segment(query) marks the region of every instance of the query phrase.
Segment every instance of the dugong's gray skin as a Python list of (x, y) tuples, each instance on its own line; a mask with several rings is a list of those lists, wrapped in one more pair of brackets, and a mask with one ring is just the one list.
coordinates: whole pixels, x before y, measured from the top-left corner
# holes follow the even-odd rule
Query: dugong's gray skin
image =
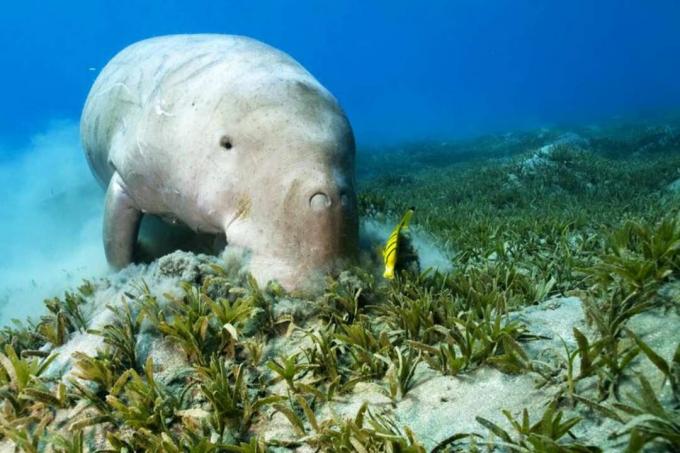
[(223, 35), (176, 35), (143, 40), (124, 49), (106, 65), (91, 89), (82, 114), (81, 135), (88, 162), (98, 181), (107, 188), (103, 229), (106, 258), (113, 267), (122, 268), (132, 260), (142, 214), (154, 214), (173, 222), (182, 222), (197, 232), (226, 235), (227, 244), (251, 250), (250, 270), (261, 283), (275, 278), (287, 289), (303, 288), (316, 271), (328, 271), (338, 259), (351, 258), (357, 253), (358, 229), (354, 174), (355, 144), (349, 121), (334, 97), (308, 72), (290, 56), (251, 38)]

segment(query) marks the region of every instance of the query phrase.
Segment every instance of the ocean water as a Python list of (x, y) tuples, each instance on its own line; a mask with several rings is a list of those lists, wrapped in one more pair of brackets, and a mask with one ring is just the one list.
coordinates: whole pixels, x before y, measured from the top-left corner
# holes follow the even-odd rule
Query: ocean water
[(672, 1), (577, 1), (561, 2), (503, 1), (432, 1), (420, 2), (296, 1), (42, 1), (31, 0), (20, 2), (4, 2), (0, 8), (0, 48), (2, 52), (0, 127), (0, 323), (40, 312), (42, 299), (86, 277), (106, 274), (101, 242), (102, 192), (89, 172), (80, 147), (78, 121), (87, 93), (99, 71), (117, 52), (135, 41), (158, 35), (182, 33), (217, 33), (249, 35), (291, 54), (337, 97), (350, 118), (360, 153), (380, 152), (405, 142), (461, 139), (487, 134), (593, 122), (615, 118), (643, 118), (675, 111), (680, 105), (680, 4)]
[[(177, 0), (6, 0), (0, 6), (0, 395), (0, 451), (14, 451), (13, 439), (36, 436), (40, 452), (58, 439), (76, 439), (78, 420), (101, 422), (82, 430), (90, 452), (127, 441), (136, 452), (172, 442), (266, 442), (295, 448), (300, 426), (308, 431), (303, 446), (326, 452), (344, 442), (334, 430), (368, 403), (362, 434), (352, 441), (374, 442), (372, 451), (402, 450), (409, 443), (444, 452), (452, 439), (463, 448), (508, 429), (503, 441), (523, 451), (544, 451), (528, 443), (548, 441), (545, 448), (616, 452), (640, 440), (652, 451), (678, 451), (680, 380), (680, 1), (589, 1), (469, 0), (377, 1)], [(359, 219), (359, 258), (316, 286), (317, 293), (287, 292), (275, 284), (257, 287), (246, 275), (248, 252), (145, 216), (139, 242), (143, 261), (116, 272), (106, 263), (103, 242), (104, 193), (85, 160), (79, 119), (90, 88), (109, 60), (128, 45), (153, 36), (195, 33), (231, 34), (252, 37), (290, 54), (335, 95), (350, 120), (357, 146), (356, 173)], [(571, 433), (517, 433), (503, 412), (537, 421), (555, 408)], [(396, 234), (397, 279), (384, 278), (386, 242), (409, 207), (416, 207), (407, 235)], [(241, 417), (246, 405), (217, 398), (229, 384), (236, 398), (279, 395), (283, 405), (253, 403), (253, 418)], [(239, 196), (237, 218), (259, 210), (264, 198)], [(72, 387), (74, 375), (96, 387), (84, 412), (82, 390)], [(315, 185), (307, 207), (329, 206), (328, 197)], [(305, 370), (276, 380), (277, 360)], [(311, 220), (292, 236), (299, 244), (315, 234)], [(86, 378), (88, 363), (100, 363), (109, 378)], [(145, 388), (147, 358), (153, 362), (156, 385)], [(187, 395), (183, 398), (137, 398), (135, 392)], [(28, 383), (17, 383), (19, 362), (34, 374)], [(275, 257), (259, 256), (260, 270), (279, 264)], [(290, 164), (284, 177), (311, 175)], [(389, 439), (375, 434), (379, 426), (397, 434)], [(291, 218), (317, 219), (301, 208)], [(134, 411), (164, 415), (134, 420)], [(74, 393), (60, 401), (63, 381)], [(215, 356), (228, 365), (217, 374)], [(50, 421), (44, 436), (37, 420)], [(158, 105), (155, 114), (173, 115)]]

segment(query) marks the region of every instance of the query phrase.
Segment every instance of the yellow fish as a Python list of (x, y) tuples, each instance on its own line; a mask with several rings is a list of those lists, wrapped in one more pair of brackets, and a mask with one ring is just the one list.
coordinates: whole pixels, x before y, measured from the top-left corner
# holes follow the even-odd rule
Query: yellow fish
[(406, 232), (408, 229), (408, 225), (414, 213), (414, 208), (412, 207), (407, 210), (399, 224), (394, 229), (390, 235), (386, 243), (382, 253), (385, 267), (383, 277), (390, 280), (394, 278), (395, 267), (397, 263), (399, 240), (402, 232)]

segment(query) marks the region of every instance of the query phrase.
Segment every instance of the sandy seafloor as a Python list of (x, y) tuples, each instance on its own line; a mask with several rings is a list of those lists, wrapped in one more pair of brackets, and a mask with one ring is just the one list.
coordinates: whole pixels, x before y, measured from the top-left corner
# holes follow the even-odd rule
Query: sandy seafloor
[[(83, 277), (90, 278), (96, 289), (83, 308), (90, 320), (89, 329), (101, 329), (113, 320), (109, 306), (122, 306), (143, 280), (160, 299), (167, 293), (181, 295), (180, 281), (198, 281), (212, 264), (241, 267), (238, 254), (229, 250), (217, 257), (176, 252), (147, 264), (133, 265), (116, 274), (108, 273), (98, 241), (101, 190), (84, 177), (82, 162), (74, 161), (52, 180), (44, 183), (23, 178), (29, 171), (30, 159), (56, 159), (63, 147), (74, 145), (75, 125), (60, 124), (46, 134), (36, 137), (25, 163), (3, 168), (3, 176), (16, 178), (19, 187), (16, 192), (6, 194), (10, 203), (4, 207), (3, 215), (16, 220), (22, 206), (43, 207), (13, 226), (18, 238), (35, 241), (36, 247), (30, 252), (21, 251), (8, 242), (7, 257), (1, 269), (0, 318), (5, 325), (12, 318), (40, 317), (40, 299), (61, 295), (65, 289), (77, 286)], [(398, 426), (408, 426), (425, 448), (430, 449), (454, 433), (486, 433), (475, 418), (481, 416), (509, 430), (510, 424), (501, 412), (506, 409), (516, 415), (525, 407), (532, 414), (540, 414), (558, 390), (554, 385), (539, 387), (540, 379), (534, 373), (506, 374), (487, 365), (457, 376), (444, 376), (421, 362), (416, 371), (414, 388), (396, 403), (385, 394), (383, 382), (363, 382), (330, 403), (320, 404), (315, 411), (318, 419), (352, 417), (365, 401), (374, 412), (390, 414)], [(578, 347), (573, 333), (574, 326), (589, 335), (593, 327), (586, 323), (581, 300), (576, 296), (552, 295), (539, 303), (511, 313), (511, 318), (523, 321), (532, 333), (542, 338), (524, 344), (530, 360), (563, 361), (564, 347), (574, 350)], [(680, 317), (677, 312), (659, 307), (635, 316), (628, 327), (670, 364), (679, 339)], [(565, 407), (565, 413), (582, 416), (583, 420), (572, 432), (573, 436), (609, 451), (621, 451), (627, 439), (613, 436), (622, 425), (581, 407)], [(152, 356), (160, 380), (186, 369), (189, 364), (185, 356), (166, 338), (155, 338), (146, 333), (137, 338), (139, 357)], [(71, 354), (79, 351), (92, 355), (105, 346), (100, 335), (82, 332), (72, 334), (65, 344), (51, 350), (58, 355), (45, 376), (66, 382), (73, 377)], [(422, 268), (434, 267), (443, 272), (451, 272), (454, 253), (421, 227), (415, 226), (411, 234)], [(670, 398), (669, 383), (647, 357), (640, 355), (634, 360), (629, 377), (622, 381), (621, 393), (636, 392), (635, 372), (642, 371), (665, 402)], [(267, 441), (294, 442), (297, 436), (282, 413), (269, 410), (267, 418), (258, 422), (252, 430)], [(303, 300), (285, 297), (276, 301), (273, 310), (279, 316), (289, 316), (304, 329), (316, 329), (320, 324)], [(308, 337), (300, 330), (271, 340), (265, 349), (265, 359), (294, 353), (308, 344)], [(395, 220), (382, 217), (362, 219), (362, 234), (373, 247), (386, 238)], [(540, 168), (554, 143), (540, 147), (523, 165)], [(662, 289), (677, 299), (680, 291), (675, 277)], [(273, 393), (286, 394), (285, 384), (280, 382), (269, 389)], [(57, 411), (55, 420), (62, 421), (73, 415), (66, 410)], [(186, 417), (203, 418), (206, 414), (197, 408), (195, 413), (185, 412)], [(667, 187), (669, 192), (679, 191), (680, 177)], [(3, 451), (12, 451), (11, 443), (4, 439), (0, 444)], [(596, 384), (586, 380), (581, 383), (585, 393)], [(572, 143), (575, 136), (561, 135), (562, 139)], [(312, 447), (300, 446), (295, 451), (313, 451)], [(54, 234), (63, 235), (57, 244), (51, 239)], [(65, 188), (61, 193), (54, 193), (55, 185)]]
[[(380, 383), (359, 383), (350, 394), (340, 396), (332, 403), (323, 405), (316, 411), (319, 420), (331, 417), (352, 418), (365, 401), (375, 413), (389, 413), (400, 426), (409, 426), (418, 440), (429, 450), (453, 433), (483, 432), (475, 417), (482, 416), (509, 430), (510, 426), (501, 411), (508, 410), (517, 415), (525, 407), (533, 414), (541, 413), (556, 391), (554, 387), (537, 388), (540, 379), (531, 374), (509, 375), (487, 366), (458, 376), (444, 376), (421, 363), (417, 370), (415, 387), (394, 406)], [(141, 278), (159, 298), (168, 293), (182, 295), (179, 282), (193, 280), (209, 263), (224, 263), (220, 258), (177, 252), (149, 265), (133, 266), (106, 280), (88, 301), (87, 311), (91, 316), (91, 329), (101, 328), (112, 320), (112, 314), (105, 306), (125, 304), (126, 295), (137, 290)], [(580, 300), (574, 297), (556, 297), (514, 313), (513, 317), (526, 323), (532, 332), (546, 338), (528, 343), (527, 352), (532, 359), (543, 360), (563, 354), (564, 342), (571, 350), (577, 347), (572, 331), (576, 327), (588, 333)], [(664, 358), (670, 362), (677, 344), (680, 316), (658, 309), (636, 316), (630, 327)], [(153, 357), (159, 379), (167, 378), (185, 369), (188, 364), (184, 355), (167, 340), (143, 335), (138, 338), (137, 350)], [(45, 375), (66, 380), (73, 377), (70, 356), (76, 351), (94, 355), (104, 344), (101, 337), (87, 333), (75, 334), (65, 345), (54, 349), (58, 356)], [(621, 451), (625, 445), (624, 441), (609, 438), (622, 425), (585, 412), (584, 419), (572, 434), (608, 451)], [(273, 413), (269, 419), (257, 425), (256, 432), (266, 440), (295, 441), (299, 439), (286, 418), (279, 413)], [(272, 341), (266, 348), (265, 358), (292, 354), (309, 343), (301, 331)], [(303, 301), (283, 298), (273, 307), (278, 316), (290, 315), (301, 320), (311, 316)], [(645, 358), (641, 357), (636, 360), (634, 368), (644, 373), (655, 388), (665, 388), (663, 393), (668, 397), (668, 384), (663, 385), (663, 375)], [(636, 391), (637, 387), (631, 378), (622, 384), (621, 393)], [(285, 384), (281, 381), (271, 391), (286, 394)], [(315, 322), (312, 316), (304, 326), (313, 328)], [(13, 451), (6, 440), (1, 451)], [(315, 451), (311, 448), (300, 447), (294, 451)], [(235, 258), (227, 254), (225, 259), (233, 264)], [(205, 413), (199, 410), (195, 416), (204, 417)]]

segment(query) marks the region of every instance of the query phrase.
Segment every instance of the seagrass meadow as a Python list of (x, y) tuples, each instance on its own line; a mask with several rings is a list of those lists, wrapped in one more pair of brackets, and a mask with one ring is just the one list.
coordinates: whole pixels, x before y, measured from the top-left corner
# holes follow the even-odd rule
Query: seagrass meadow
[[(105, 279), (87, 281), (65, 294), (45, 301), (47, 313), (34, 321), (18, 321), (0, 332), (0, 448), (4, 451), (313, 452), (388, 452), (519, 451), (524, 452), (677, 451), (680, 446), (680, 127), (675, 123), (654, 124), (641, 122), (497, 134), (454, 142), (411, 143), (384, 149), (360, 150), (358, 158), (359, 206), (364, 225), (384, 225), (385, 234), (365, 234), (361, 264), (327, 278), (325, 288), (315, 296), (286, 293), (275, 281), (261, 288), (243, 269), (240, 257), (228, 251), (218, 257), (178, 251), (146, 265), (135, 265)], [(376, 247), (410, 205), (416, 208), (409, 237), (402, 242), (401, 269), (394, 281), (384, 281)], [(424, 236), (450, 262), (428, 270), (430, 249), (417, 246)]]

